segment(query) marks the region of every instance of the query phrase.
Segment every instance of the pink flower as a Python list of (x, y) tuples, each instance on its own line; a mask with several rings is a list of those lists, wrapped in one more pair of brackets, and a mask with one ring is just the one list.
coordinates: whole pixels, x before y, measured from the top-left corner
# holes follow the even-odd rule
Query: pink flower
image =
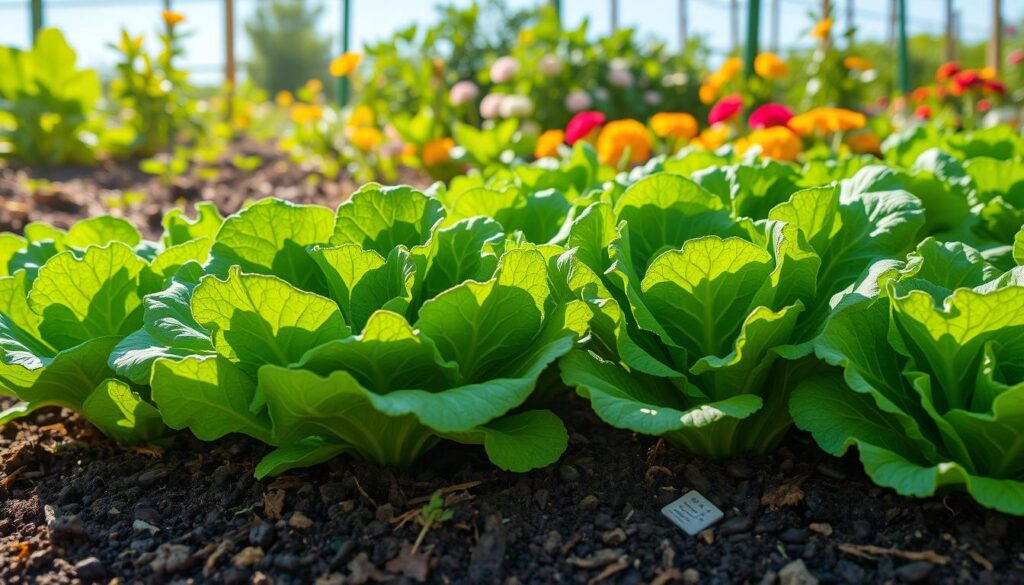
[(491, 93), (483, 98), (480, 105), (480, 112), (482, 118), (489, 119), (497, 118), (500, 114), (501, 105), (505, 96), (500, 93)]
[(748, 124), (751, 129), (760, 129), (777, 126), (785, 126), (794, 115), (792, 111), (782, 104), (776, 103), (768, 103), (761, 106), (752, 112), (748, 119)]
[(647, 90), (644, 94), (643, 98), (645, 103), (649, 106), (655, 107), (661, 104), (662, 100), (661, 94), (656, 91), (652, 90)]
[(509, 56), (504, 56), (497, 59), (492, 65), (490, 71), (490, 78), (493, 83), (504, 83), (511, 80), (518, 73), (520, 65), (516, 58)]
[(917, 107), (915, 111), (915, 116), (920, 119), (925, 120), (930, 119), (932, 115), (932, 111), (929, 105), (925, 104)]
[(995, 79), (985, 80), (984, 89), (990, 93), (995, 93), (1001, 95), (1005, 95), (1007, 91), (1006, 87), (1004, 83)]
[(577, 114), (570, 120), (566, 128), (565, 137), (565, 141), (568, 145), (572, 145), (576, 142), (587, 137), (597, 128), (604, 124), (605, 120), (605, 116), (601, 112), (593, 111), (585, 111)]
[(708, 117), (708, 121), (710, 125), (729, 120), (739, 115), (743, 108), (743, 100), (741, 95), (737, 94), (731, 94), (720, 99), (712, 108)]
[(473, 102), (479, 96), (479, 89), (477, 85), (471, 81), (464, 80), (458, 82), (453, 85), (450, 91), (449, 98), (451, 105), (458, 106)]
[(557, 55), (551, 54), (546, 54), (537, 62), (538, 70), (546, 77), (556, 77), (561, 74), (564, 68), (564, 63)]
[(1018, 65), (1024, 62), (1024, 51), (1020, 50), (1011, 52), (1008, 58), (1008, 62), (1012, 65)]
[(592, 106), (593, 100), (587, 92), (582, 90), (573, 90), (566, 95), (565, 102), (565, 106), (568, 111), (572, 113), (581, 112), (588, 109)]

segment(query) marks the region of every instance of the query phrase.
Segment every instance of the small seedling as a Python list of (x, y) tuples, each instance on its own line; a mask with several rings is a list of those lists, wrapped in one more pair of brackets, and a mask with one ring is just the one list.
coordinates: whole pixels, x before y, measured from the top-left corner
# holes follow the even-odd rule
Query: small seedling
[(444, 508), (444, 501), (440, 492), (436, 492), (431, 498), (429, 502), (422, 508), (417, 518), (422, 527), (414, 543), (412, 550), (412, 555), (417, 552), (426, 535), (433, 526), (441, 524), (451, 519), (454, 511)]

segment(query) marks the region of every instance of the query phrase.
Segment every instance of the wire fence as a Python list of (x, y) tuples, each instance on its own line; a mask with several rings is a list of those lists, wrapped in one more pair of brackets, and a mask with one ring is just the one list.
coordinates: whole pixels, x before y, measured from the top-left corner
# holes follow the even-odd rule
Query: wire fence
[[(561, 7), (566, 26), (575, 26), (586, 17), (595, 35), (605, 32), (616, 23), (612, 13), (620, 15), (617, 25), (635, 28), (641, 36), (660, 38), (676, 49), (683, 37), (703, 37), (712, 55), (718, 60), (738, 48), (745, 34), (747, 1), (743, 0), (644, 0), (618, 3), (618, 10), (612, 10), (612, 1), (562, 0)], [(44, 0), (43, 25), (60, 27), (81, 56), (82, 65), (97, 68), (104, 77), (113, 73), (115, 54), (105, 45), (115, 42), (123, 25), (134, 34), (156, 31), (159, 25), (159, 11), (165, 7), (165, 0)], [(172, 7), (188, 14), (187, 29), (193, 33), (184, 40), (186, 55), (182, 64), (198, 83), (219, 83), (226, 63), (224, 0), (171, 0)], [(425, 25), (437, 19), (433, 2), (421, 0), (351, 0), (353, 13), (351, 27), (355, 48), (368, 40), (377, 40), (414, 22)], [(783, 51), (809, 48), (813, 42), (795, 32), (805, 32), (812, 22), (808, 15), (820, 14), (822, 3), (818, 0), (761, 0), (761, 46)], [(832, 2), (838, 30), (846, 30), (851, 13), (861, 37), (891, 41), (894, 0), (836, 0)], [(991, 3), (977, 0), (955, 0), (954, 29), (959, 38), (976, 42), (986, 39), (991, 29)], [(0, 0), (0, 38), (4, 44), (27, 46), (31, 39), (31, 2), (27, 0)], [(946, 34), (946, 0), (908, 0), (907, 34)], [(260, 6), (273, 0), (235, 0), (234, 35), (238, 68), (242, 75), (253, 51), (244, 26)], [(310, 4), (324, 7), (318, 26), (322, 34), (332, 37), (334, 47), (340, 50), (342, 0), (307, 0)], [(1008, 23), (1024, 17), (1024, 0), (1006, 15)], [(509, 0), (513, 7), (528, 7), (544, 0)], [(656, 29), (647, 17), (656, 10), (659, 15)], [(323, 73), (312, 64), (307, 73), (312, 77)], [(685, 25), (680, 24), (685, 6)]]

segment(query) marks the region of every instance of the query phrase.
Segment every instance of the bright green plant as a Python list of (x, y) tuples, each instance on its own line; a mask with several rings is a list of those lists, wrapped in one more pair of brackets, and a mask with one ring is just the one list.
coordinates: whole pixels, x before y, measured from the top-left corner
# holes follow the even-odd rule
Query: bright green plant
[(43, 165), (66, 163), (92, 163), (95, 158), (94, 149), (98, 141), (93, 116), (95, 104), (101, 95), (100, 82), (96, 70), (76, 68), (77, 55), (57, 29), (43, 29), (39, 34), (31, 50), (24, 51), (11, 47), (0, 47), (0, 129), (0, 156), (16, 158), (28, 164)]
[(865, 469), (875, 482), (904, 494), (922, 497), (947, 489), (965, 490), (982, 505), (1009, 513), (1024, 514), (1024, 344), (1024, 266), (1001, 275), (974, 250), (964, 245), (925, 240), (904, 266), (890, 261), (878, 266), (839, 302), (827, 326), (814, 345), (819, 358), (842, 369), (842, 374), (830, 372), (807, 381), (794, 392), (790, 407), (797, 426), (810, 432), (822, 448), (837, 456), (856, 445)]

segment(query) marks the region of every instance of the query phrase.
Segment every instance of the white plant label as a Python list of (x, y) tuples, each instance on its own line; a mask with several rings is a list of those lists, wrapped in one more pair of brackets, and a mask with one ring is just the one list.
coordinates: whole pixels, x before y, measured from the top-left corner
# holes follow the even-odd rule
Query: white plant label
[(706, 528), (718, 522), (724, 517), (724, 513), (696, 490), (691, 490), (678, 499), (668, 504), (662, 508), (662, 513), (687, 534), (694, 536)]

